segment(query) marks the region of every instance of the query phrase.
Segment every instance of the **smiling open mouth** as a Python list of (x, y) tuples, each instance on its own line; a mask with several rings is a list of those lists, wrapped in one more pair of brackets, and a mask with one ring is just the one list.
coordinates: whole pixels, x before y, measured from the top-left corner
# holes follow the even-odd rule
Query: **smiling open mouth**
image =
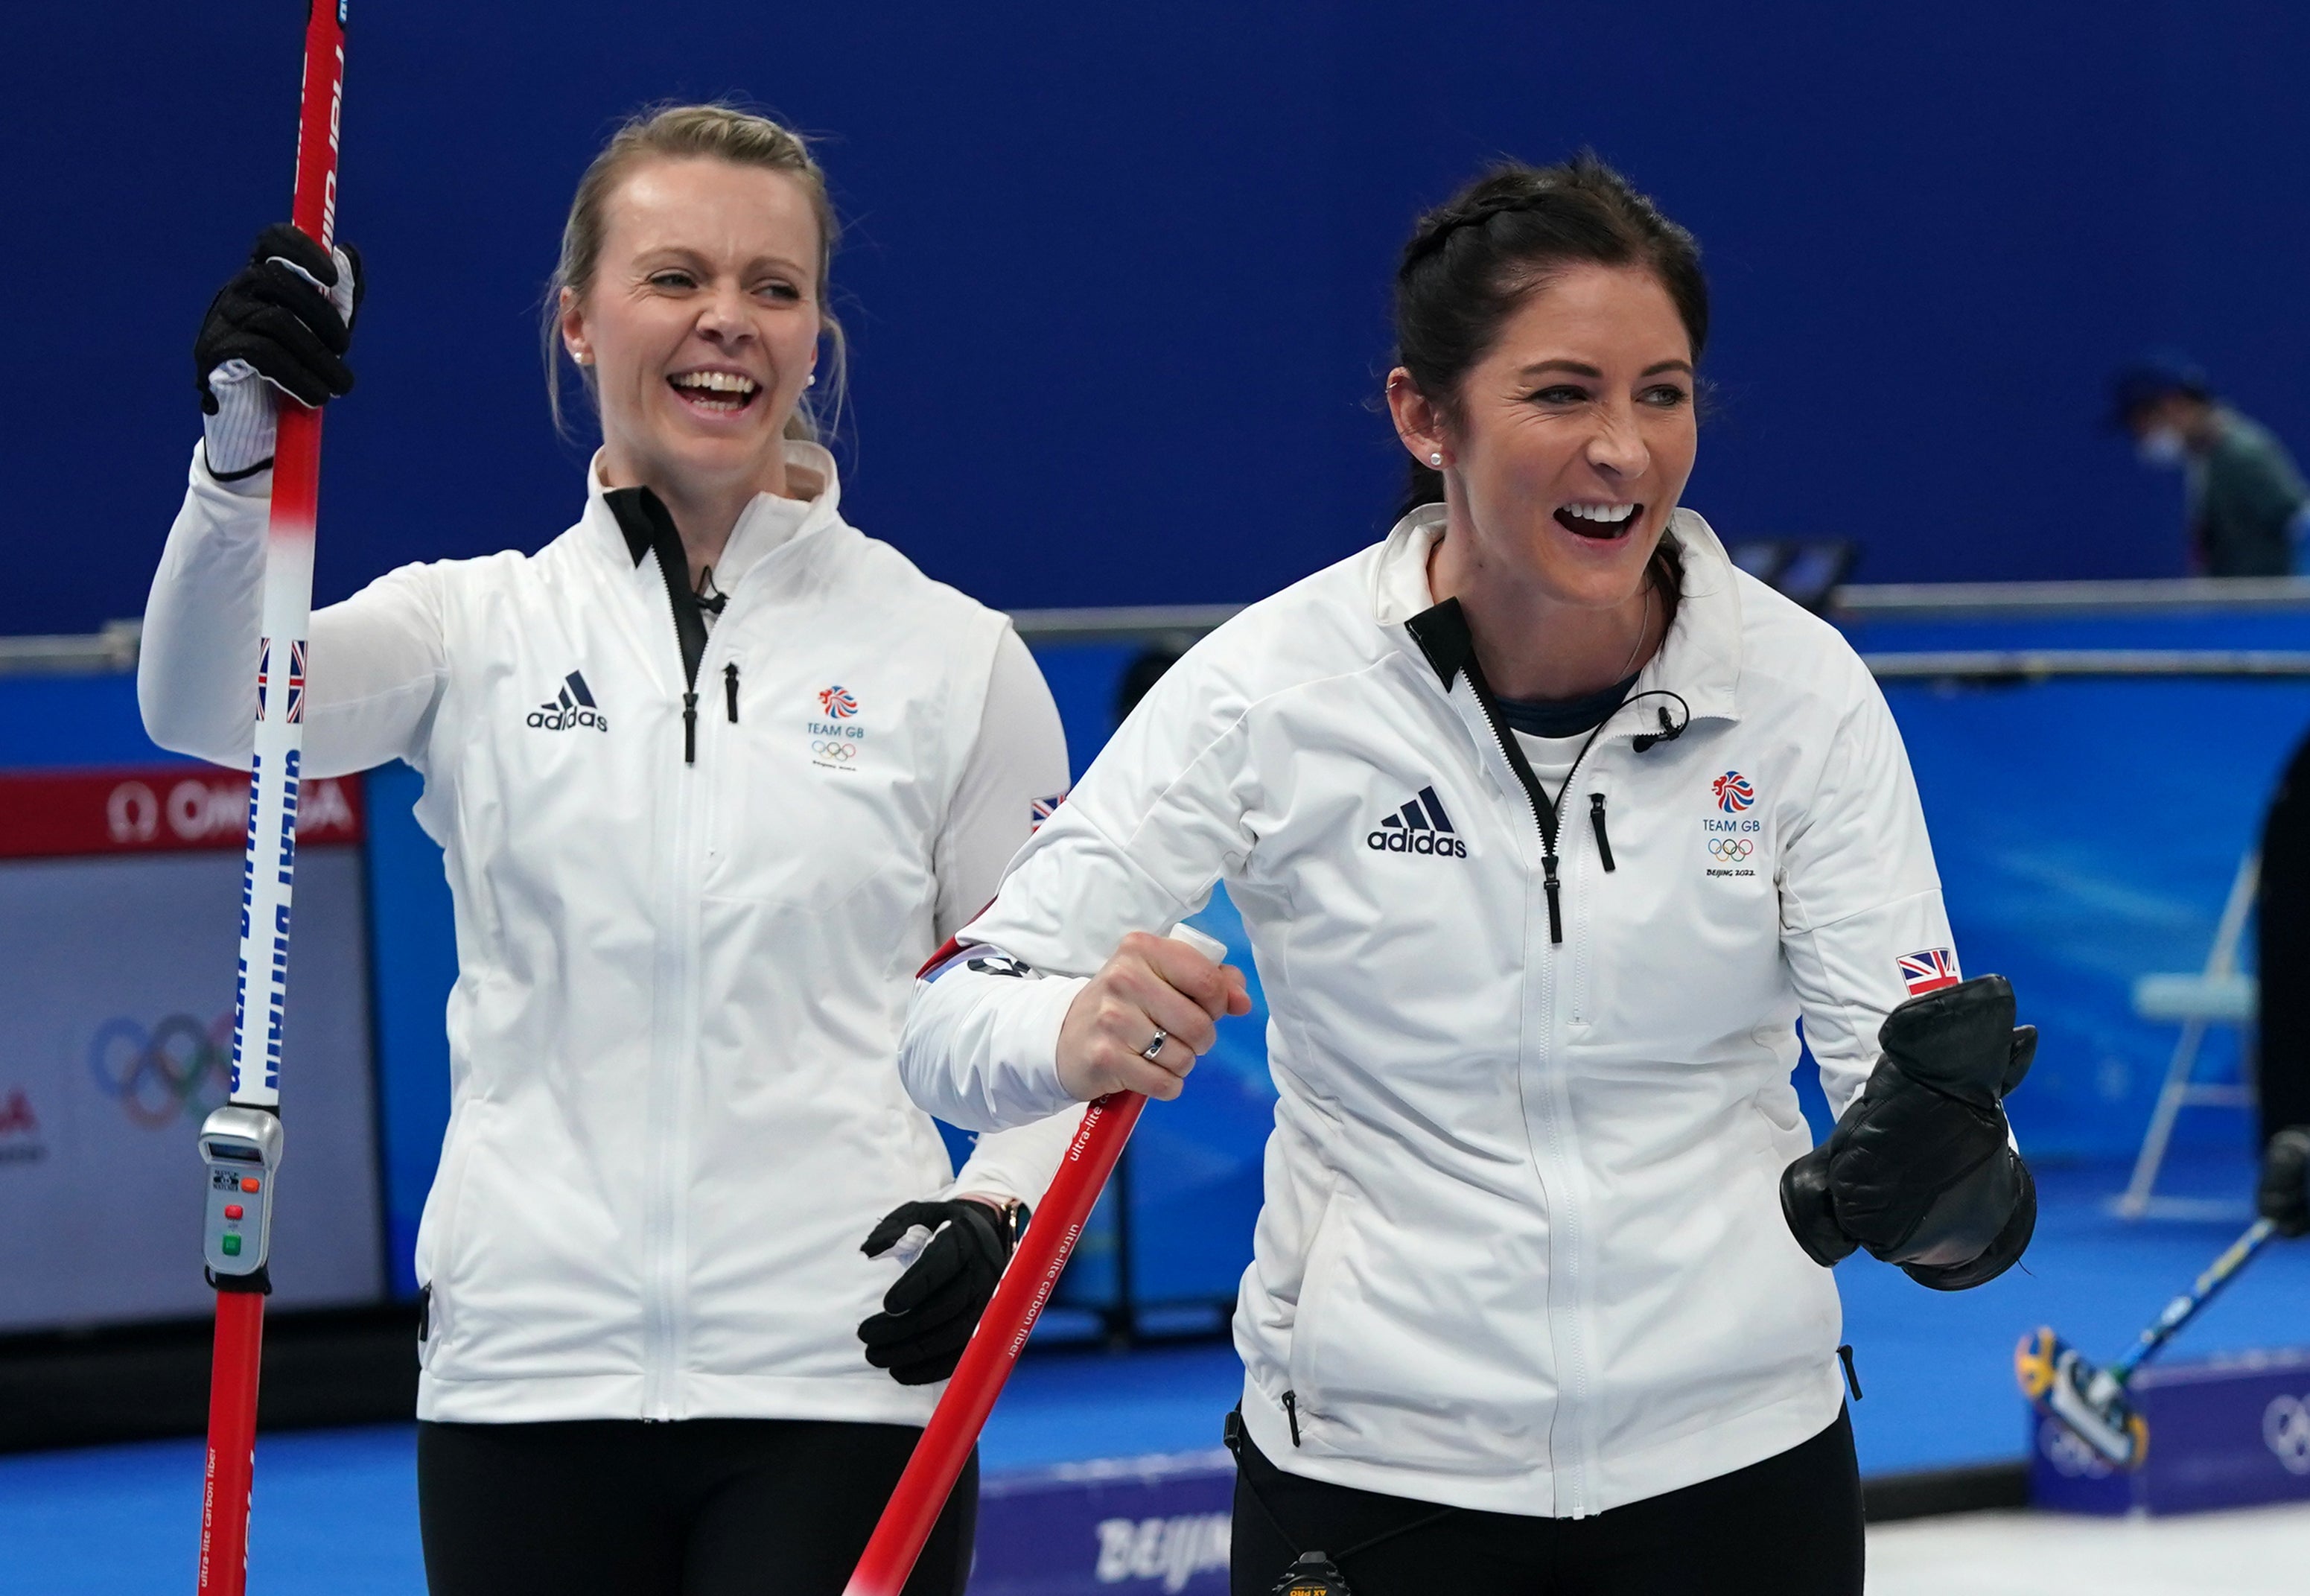
[(1584, 503), (1559, 507), (1554, 513), (1556, 521), (1576, 535), (1594, 541), (1611, 541), (1626, 536), (1640, 521), (1644, 506), (1635, 503), (1606, 504)]
[(683, 373), (667, 377), (668, 384), (684, 402), (692, 408), (709, 414), (728, 415), (745, 411), (761, 392), (760, 385), (751, 378), (736, 373), (711, 370)]

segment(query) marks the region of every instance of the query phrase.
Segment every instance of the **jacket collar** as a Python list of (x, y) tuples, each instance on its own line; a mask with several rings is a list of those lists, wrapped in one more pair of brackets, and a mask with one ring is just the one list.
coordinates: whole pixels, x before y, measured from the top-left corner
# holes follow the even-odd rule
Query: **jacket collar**
[[(1738, 687), (1742, 655), (1741, 607), (1733, 568), (1720, 542), (1701, 516), (1688, 508), (1674, 511), (1666, 534), (1681, 558), (1682, 590), (1677, 615), (1663, 645), (1640, 672), (1633, 692), (1671, 690), (1684, 699), (1693, 718), (1738, 719)], [(1437, 504), (1419, 507), (1398, 522), (1380, 548), (1372, 577), (1373, 618), (1385, 628), (1401, 627), (1414, 649), (1449, 691), (1466, 664), (1473, 646), (1457, 601), (1435, 601), (1427, 577), (1429, 554), (1444, 533), (1446, 508)]]
[[(663, 507), (647, 489), (610, 490), (602, 481), (598, 450), (586, 470), (587, 501), (582, 521), (593, 543), (630, 568), (638, 567), (652, 547), (652, 521), (665, 515)], [(816, 481), (819, 486), (798, 524), (778, 546), (797, 545), (822, 529), (840, 524), (838, 473), (830, 453), (819, 445), (790, 439), (784, 442), (784, 456), (790, 472)], [(753, 498), (732, 530), (731, 544), (754, 534), (777, 535), (772, 527), (791, 516), (792, 502), (765, 492)], [(610, 497), (618, 492), (627, 512), (622, 516)], [(645, 502), (653, 514), (636, 515)]]

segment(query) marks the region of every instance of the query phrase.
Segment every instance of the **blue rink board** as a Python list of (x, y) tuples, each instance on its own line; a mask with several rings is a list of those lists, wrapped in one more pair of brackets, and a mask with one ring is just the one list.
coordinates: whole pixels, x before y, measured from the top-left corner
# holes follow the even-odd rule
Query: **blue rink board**
[[(1837, 1271), (1866, 1398), (1853, 1410), (1864, 1472), (1876, 1475), (2020, 1457), (2027, 1421), (2010, 1372), (2012, 1343), (2036, 1323), (2050, 1322), (2093, 1357), (2106, 1359), (2228, 1239), (2225, 1224), (2122, 1227), (2097, 1202), (2123, 1179), (2121, 1168), (2104, 1167), (2046, 1171), (2044, 1220), (2027, 1267), (1971, 1294), (1935, 1295), (1863, 1258)], [(198, 1513), (201, 1444), (179, 1441), (0, 1459), (0, 1588), (122, 1596), (188, 1585)], [(254, 1596), (421, 1596), (411, 1428), (400, 1426), (265, 1436), (259, 1445), (250, 1589)], [(1117, 1356), (1090, 1352), (1039, 1352), (1020, 1364), (986, 1431), (982, 1457), (990, 1475), (1102, 1456), (1208, 1450), (1241, 1379), (1231, 1348), (1207, 1344)], [(2310, 1342), (2310, 1243), (2271, 1248), (2182, 1338), (2179, 1357)], [(2176, 1172), (2175, 1192), (2233, 1195), (2243, 1190), (2244, 1159), (2187, 1158)]]

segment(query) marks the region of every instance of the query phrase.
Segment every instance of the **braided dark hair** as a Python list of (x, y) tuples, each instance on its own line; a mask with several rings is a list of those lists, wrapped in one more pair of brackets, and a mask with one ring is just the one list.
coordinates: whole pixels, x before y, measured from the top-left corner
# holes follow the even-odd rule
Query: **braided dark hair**
[[(1708, 332), (1708, 294), (1695, 239), (1591, 151), (1565, 162), (1544, 168), (1507, 161), (1494, 166), (1445, 204), (1421, 216), (1402, 252), (1394, 286), (1395, 361), (1448, 417), (1455, 412), (1462, 381), (1489, 351), (1525, 295), (1564, 266), (1578, 264), (1641, 266), (1658, 278), (1683, 324), (1697, 363)], [(1441, 473), (1414, 460), (1402, 514), (1445, 498)]]

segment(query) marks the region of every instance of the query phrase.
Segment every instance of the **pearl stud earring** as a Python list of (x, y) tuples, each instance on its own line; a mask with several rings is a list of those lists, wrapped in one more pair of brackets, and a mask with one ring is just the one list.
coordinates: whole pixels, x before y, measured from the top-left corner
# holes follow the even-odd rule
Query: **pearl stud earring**
[(1440, 470), (1443, 464), (1443, 456), (1439, 451), (1430, 453), (1429, 458), (1430, 465)]

